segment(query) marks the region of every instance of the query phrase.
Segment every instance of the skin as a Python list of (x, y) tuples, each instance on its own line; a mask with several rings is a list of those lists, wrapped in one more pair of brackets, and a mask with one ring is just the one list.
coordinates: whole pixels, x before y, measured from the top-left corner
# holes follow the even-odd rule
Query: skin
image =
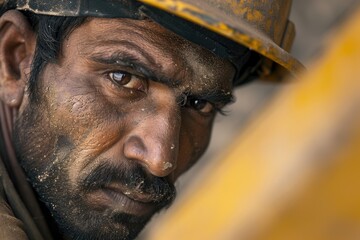
[(0, 23), (4, 32), (14, 35), (0, 39), (0, 51), (5, 52), (18, 36), (17, 47), (1, 57), (1, 79), (0, 96), (3, 101), (19, 110), (14, 131), (16, 151), (26, 173), (42, 201), (44, 201), (64, 234), (64, 238), (93, 239), (133, 239), (152, 215), (170, 204), (175, 196), (174, 184), (177, 178), (194, 164), (204, 152), (208, 145), (216, 109), (222, 107), (231, 99), (232, 81), (234, 69), (230, 63), (206, 50), (181, 38), (149, 20), (111, 19), (90, 19), (73, 31), (63, 44), (61, 55), (56, 63), (48, 63), (39, 78), (41, 98), (37, 103), (30, 101), (26, 89), (30, 64), (35, 48), (35, 35), (21, 14), (14, 11), (4, 15)]

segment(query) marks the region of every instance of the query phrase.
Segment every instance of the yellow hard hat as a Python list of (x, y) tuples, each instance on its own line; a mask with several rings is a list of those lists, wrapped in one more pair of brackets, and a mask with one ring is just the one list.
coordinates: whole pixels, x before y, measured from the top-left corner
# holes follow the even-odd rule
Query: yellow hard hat
[(275, 79), (282, 73), (284, 69), (294, 75), (304, 69), (304, 66), (288, 52), (292, 45), (295, 34), (294, 24), (288, 20), (292, 1), (288, 0), (199, 0), (199, 1), (185, 0), (139, 0), (139, 1), (175, 15), (201, 26), (243, 45), (267, 58), (267, 60), (262, 62), (261, 70), (260, 76), (268, 78)]

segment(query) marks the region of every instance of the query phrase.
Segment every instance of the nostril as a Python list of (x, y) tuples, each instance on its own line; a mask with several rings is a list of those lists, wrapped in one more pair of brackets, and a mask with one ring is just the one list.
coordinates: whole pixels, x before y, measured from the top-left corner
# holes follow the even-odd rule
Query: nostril
[(131, 136), (131, 137), (127, 139), (127, 140), (124, 144), (124, 154), (126, 158), (136, 160), (145, 161), (147, 150), (143, 142), (139, 137), (135, 136)]

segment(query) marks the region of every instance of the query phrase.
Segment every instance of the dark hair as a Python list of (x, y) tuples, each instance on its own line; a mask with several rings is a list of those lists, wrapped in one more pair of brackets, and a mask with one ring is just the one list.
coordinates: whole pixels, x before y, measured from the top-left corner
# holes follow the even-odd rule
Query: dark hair
[(37, 80), (47, 63), (56, 63), (60, 54), (63, 41), (75, 28), (79, 26), (85, 21), (86, 17), (74, 17), (52, 16), (36, 14), (29, 12), (23, 11), (24, 15), (28, 18), (30, 23), (37, 34), (37, 40), (36, 47), (32, 64), (31, 72), (29, 80), (29, 88), (30, 100), (37, 102), (40, 98), (38, 88), (39, 81)]
[[(60, 53), (61, 55), (61, 49), (63, 41), (73, 30), (81, 25), (85, 21), (86, 17), (72, 17), (56, 16), (42, 15), (27, 11), (21, 11), (28, 19), (33, 29), (37, 33), (36, 47), (30, 73), (28, 90), (30, 95), (30, 101), (36, 102), (40, 100), (39, 87), (39, 82), (37, 80), (47, 63), (55, 63), (58, 59)], [(16, 5), (15, 1), (5, 1), (0, 7), (0, 16), (10, 9), (15, 9)]]
[[(85, 21), (86, 17), (76, 17), (54, 16), (36, 14), (29, 11), (21, 11), (28, 19), (33, 29), (37, 35), (37, 41), (29, 79), (29, 86), (28, 90), (30, 95), (30, 100), (37, 102), (40, 98), (38, 88), (39, 81), (37, 80), (47, 63), (55, 63), (58, 59), (60, 53), (61, 55), (61, 48), (63, 40), (77, 27), (79, 27)], [(12, 1), (5, 1), (0, 7), (0, 16), (10, 9), (16, 9), (16, 4)]]

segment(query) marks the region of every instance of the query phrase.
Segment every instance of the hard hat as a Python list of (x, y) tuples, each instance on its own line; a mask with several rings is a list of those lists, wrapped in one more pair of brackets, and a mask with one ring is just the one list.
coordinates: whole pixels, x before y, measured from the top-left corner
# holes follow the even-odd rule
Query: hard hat
[[(255, 52), (264, 57), (256, 65), (262, 65), (256, 69), (258, 75), (263, 78), (280, 79), (282, 74), (287, 71), (295, 75), (304, 68), (300, 62), (289, 54), (295, 34), (294, 24), (288, 20), (292, 0), (200, 0), (196, 1), (190, 0), (140, 0), (136, 1), (116, 0), (74, 0), (70, 1), (48, 0), (4, 0), (20, 10), (27, 10), (39, 14), (65, 16), (125, 17), (139, 18), (139, 9), (155, 21), (167, 28), (196, 43), (204, 46), (223, 57), (227, 57), (237, 66), (243, 69), (243, 57), (248, 60), (253, 58), (253, 63), (257, 58), (248, 53)], [(244, 51), (244, 47), (250, 51)], [(250, 72), (246, 76), (254, 74)]]
[(262, 76), (275, 80), (275, 76), (280, 77), (284, 69), (294, 75), (304, 69), (304, 66), (295, 58), (289, 54), (295, 35), (295, 28), (292, 22), (288, 20), (292, 1), (288, 0), (206, 0), (199, 1), (184, 0), (139, 0), (142, 2), (171, 13), (189, 21), (195, 23), (245, 46), (267, 58), (267, 60), (262, 62), (261, 71)]

